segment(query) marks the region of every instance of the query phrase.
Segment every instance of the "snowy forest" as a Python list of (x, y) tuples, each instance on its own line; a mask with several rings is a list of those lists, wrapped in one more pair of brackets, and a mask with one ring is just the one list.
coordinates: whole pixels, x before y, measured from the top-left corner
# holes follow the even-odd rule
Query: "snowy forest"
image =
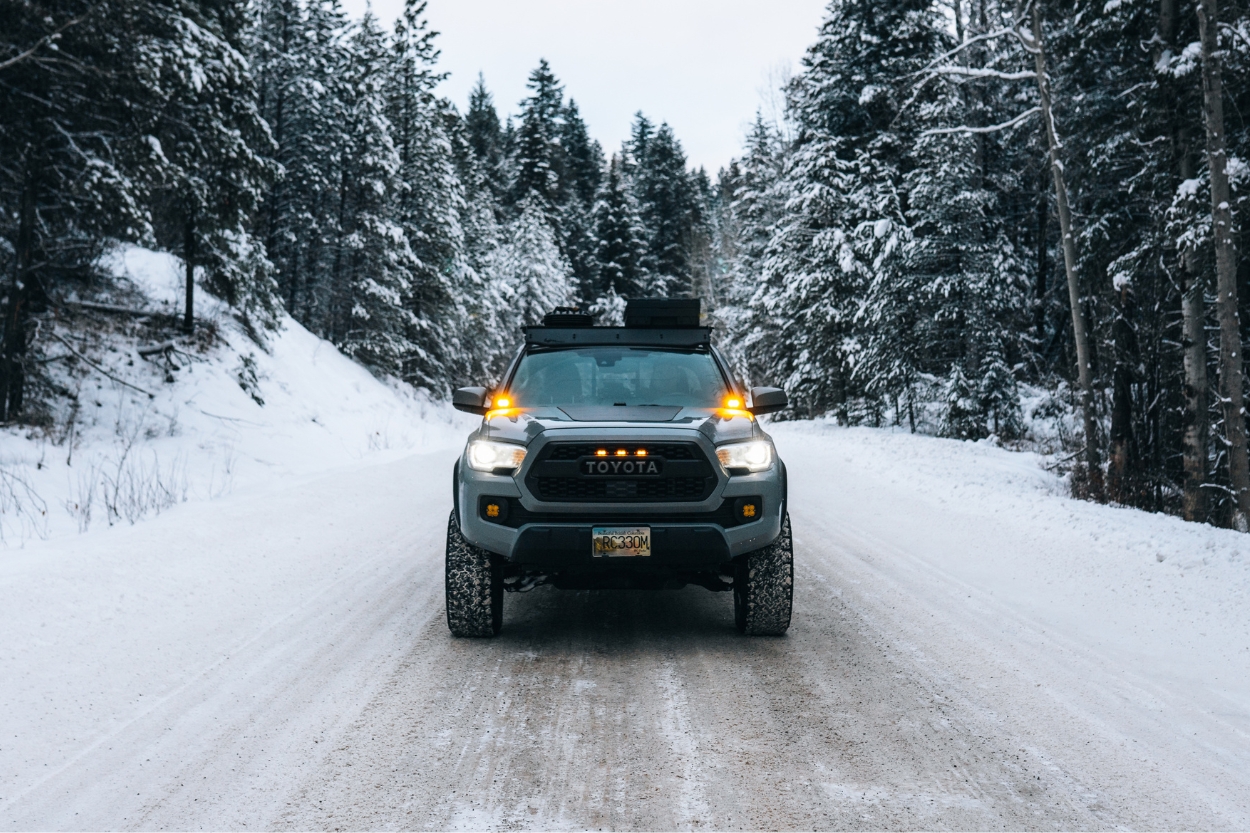
[[(395, 22), (349, 18), (334, 0), (5, 0), (0, 6), (0, 423), (40, 425), (64, 395), (46, 373), (51, 320), (70, 327), (110, 299), (96, 263), (118, 241), (136, 242), (179, 255), (195, 285), (228, 302), (260, 345), (285, 313), (374, 371), (445, 397), (453, 386), (494, 381), (525, 325), (557, 305), (578, 305), (619, 324), (626, 297), (701, 296), (722, 347), (748, 383), (784, 385), (793, 405), (783, 418), (832, 417), (845, 424), (891, 425), (962, 439), (1022, 440), (1039, 417), (1071, 425), (1058, 456), (1079, 495), (1244, 529), (1250, 506), (1241, 350), (1250, 274), (1242, 215), (1250, 172), (1250, 8), (1214, 0), (1073, 0), (1009, 4), (990, 0), (832, 0), (802, 64), (784, 86), (785, 113), (755, 118), (739, 157), (713, 175), (689, 167), (675, 131), (639, 112), (622, 147), (601, 148), (551, 65), (538, 63), (522, 102), (496, 102), (483, 77), (465, 103), (441, 98), (437, 39), (418, 0)], [(169, 329), (194, 330), (193, 290), (184, 319)]]

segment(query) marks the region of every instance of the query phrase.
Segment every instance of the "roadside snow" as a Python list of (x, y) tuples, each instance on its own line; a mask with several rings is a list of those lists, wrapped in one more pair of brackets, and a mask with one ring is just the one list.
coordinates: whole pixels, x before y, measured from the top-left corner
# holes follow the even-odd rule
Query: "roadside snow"
[[(1158, 771), (1195, 802), (1240, 827), (1250, 818), (1245, 800), (1250, 749), (1250, 536), (1157, 514), (1072, 500), (1062, 480), (1042, 469), (1042, 458), (993, 446), (818, 422), (770, 425), (783, 458), (792, 461), (790, 491), (797, 540), (806, 547), (840, 552), (842, 570), (817, 578), (833, 587), (871, 583), (870, 602), (912, 650), (956, 680), (994, 692), (995, 713), (1029, 727), (1035, 747), (1061, 749), (1078, 724), (1093, 747), (1134, 749), (1145, 771)], [(1182, 815), (1161, 826), (1185, 826)], [(926, 623), (946, 621), (939, 630)]]
[[(110, 525), (124, 525), (156, 514), (186, 500), (203, 500), (301, 475), (344, 466), (369, 457), (450, 448), (462, 442), (471, 420), (399, 383), (385, 383), (286, 316), (263, 350), (246, 336), (221, 302), (201, 290), (197, 296), (197, 315), (216, 324), (220, 341), (205, 355), (190, 347), (174, 355), (174, 371), (138, 355), (139, 344), (113, 337), (93, 358), (132, 389), (93, 371), (84, 380), (66, 377), (79, 396), (68, 427), (51, 439), (42, 432), (0, 429), (0, 547)], [(147, 309), (176, 312), (183, 302), (181, 263), (171, 255), (125, 246), (105, 260), (115, 274), (129, 281)]]
[(770, 425), (783, 457), (804, 456), (806, 470), (819, 469), (835, 480), (843, 470), (856, 472), (852, 487), (791, 489), (796, 506), (822, 502), (821, 511), (832, 517), (843, 515), (848, 499), (858, 504), (852, 517), (946, 574), (990, 594), (1012, 607), (1161, 678), (1189, 679), (1193, 685), (1239, 700), (1250, 710), (1250, 617), (1246, 616), (1250, 576), (1250, 536), (1168, 516), (1072, 500), (1063, 479), (1046, 471), (1038, 455), (1006, 451), (986, 442), (964, 442), (911, 435), (904, 432), (796, 422)]

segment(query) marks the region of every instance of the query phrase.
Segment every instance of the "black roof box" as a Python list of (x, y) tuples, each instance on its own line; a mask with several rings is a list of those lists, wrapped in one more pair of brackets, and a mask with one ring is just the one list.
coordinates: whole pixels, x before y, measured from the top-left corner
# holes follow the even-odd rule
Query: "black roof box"
[(560, 328), (575, 327), (591, 327), (595, 323), (592, 315), (582, 312), (578, 307), (556, 307), (552, 312), (543, 316), (543, 327), (556, 327)]
[(626, 304), (625, 317), (625, 326), (629, 328), (692, 328), (700, 326), (701, 306), (701, 299), (655, 298), (657, 299), (629, 299)]

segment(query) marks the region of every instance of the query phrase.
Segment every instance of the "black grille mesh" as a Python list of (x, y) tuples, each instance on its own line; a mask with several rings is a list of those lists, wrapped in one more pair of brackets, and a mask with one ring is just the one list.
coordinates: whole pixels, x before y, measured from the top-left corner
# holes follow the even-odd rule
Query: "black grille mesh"
[[(694, 443), (638, 443), (606, 442), (601, 444), (578, 443), (552, 443), (544, 450), (527, 477), (527, 485), (539, 500), (557, 502), (687, 502), (705, 500), (717, 485), (714, 469), (700, 448)], [(547, 462), (568, 462), (595, 455), (595, 451), (602, 448), (610, 449), (625, 448), (632, 452), (645, 448), (648, 457), (661, 458), (665, 461), (687, 461), (685, 472), (670, 474), (668, 468), (658, 477), (625, 478), (568, 476), (544, 470)], [(690, 463), (703, 463), (691, 472)]]
[(602, 501), (623, 500), (687, 501), (704, 499), (708, 478), (696, 477), (640, 480), (615, 480), (572, 477), (534, 477), (537, 495), (543, 501), (556, 501), (598, 500)]

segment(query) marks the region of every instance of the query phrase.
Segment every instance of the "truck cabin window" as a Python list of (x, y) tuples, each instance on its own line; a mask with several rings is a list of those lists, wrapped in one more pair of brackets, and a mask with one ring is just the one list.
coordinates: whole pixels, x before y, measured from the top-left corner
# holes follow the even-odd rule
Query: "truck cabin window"
[(517, 407), (577, 405), (676, 406), (706, 408), (718, 407), (728, 391), (725, 380), (711, 355), (702, 351), (647, 348), (588, 347), (584, 348), (529, 352), (523, 357), (510, 385), (510, 393)]

